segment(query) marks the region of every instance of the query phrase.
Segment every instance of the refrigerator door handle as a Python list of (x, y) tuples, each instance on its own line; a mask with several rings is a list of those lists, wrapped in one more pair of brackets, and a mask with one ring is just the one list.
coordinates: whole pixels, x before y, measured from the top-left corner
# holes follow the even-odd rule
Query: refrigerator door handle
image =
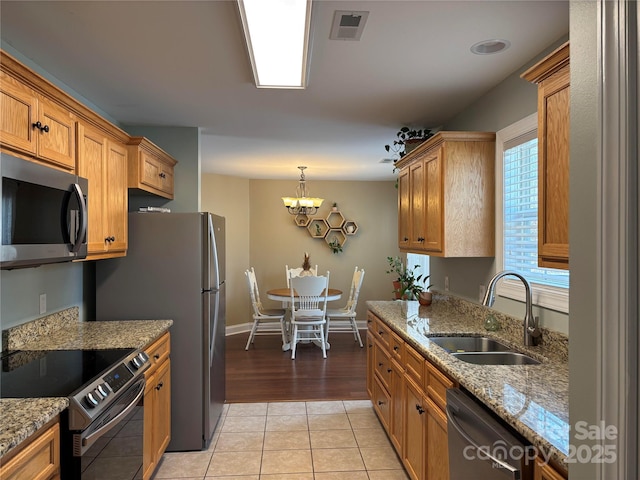
[(218, 290), (220, 283), (220, 272), (214, 227), (211, 215), (207, 214), (208, 248), (208, 253), (207, 251), (209, 267), (207, 274), (208, 277), (204, 286), (209, 290)]

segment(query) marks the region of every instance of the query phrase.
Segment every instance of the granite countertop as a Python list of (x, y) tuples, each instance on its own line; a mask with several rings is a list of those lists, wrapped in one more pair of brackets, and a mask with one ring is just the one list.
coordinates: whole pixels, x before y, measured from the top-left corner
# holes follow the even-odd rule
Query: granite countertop
[[(49, 315), (2, 332), (3, 350), (50, 350), (132, 348), (142, 348), (152, 342), (171, 327), (173, 320), (144, 320), (79, 322), (78, 317), (78, 306)], [(50, 398), (0, 399), (0, 458), (7, 453), (68, 407), (70, 401), (65, 397)]]
[[(386, 323), (389, 327), (450, 377), (475, 396), (534, 445), (540, 454), (567, 468), (566, 460), (569, 448), (569, 429), (568, 337), (543, 328), (543, 345), (534, 347), (525, 347), (523, 343), (522, 321), (480, 305), (447, 295), (435, 295), (432, 306), (420, 306), (417, 301), (367, 301), (368, 309)], [(501, 365), (476, 365), (459, 360), (437, 345), (429, 340), (429, 336), (456, 335), (471, 334), (491, 337), (541, 361), (540, 365), (505, 366)], [(483, 326), (484, 318), (489, 311), (495, 315), (501, 325), (501, 330), (494, 332), (487, 332)]]

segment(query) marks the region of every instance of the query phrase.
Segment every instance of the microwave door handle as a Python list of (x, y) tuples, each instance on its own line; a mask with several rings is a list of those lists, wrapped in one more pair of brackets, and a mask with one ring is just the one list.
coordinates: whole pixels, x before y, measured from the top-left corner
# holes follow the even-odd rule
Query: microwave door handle
[(453, 415), (451, 407), (448, 405), (446, 408), (446, 414), (449, 425), (454, 427), (457, 432), (466, 440), (468, 444), (479, 450), (490, 460), (506, 470), (512, 475), (514, 475), (520, 471), (518, 469), (491, 455), (487, 450), (483, 448), (474, 441), (457, 421)]
[(87, 231), (87, 207), (83, 192), (79, 184), (76, 183), (72, 185), (72, 190), (77, 198), (80, 211), (80, 225), (77, 234), (72, 236), (75, 232), (70, 232), (70, 239), (73, 246), (71, 250), (73, 253), (77, 253), (83, 245), (82, 240), (85, 236)]

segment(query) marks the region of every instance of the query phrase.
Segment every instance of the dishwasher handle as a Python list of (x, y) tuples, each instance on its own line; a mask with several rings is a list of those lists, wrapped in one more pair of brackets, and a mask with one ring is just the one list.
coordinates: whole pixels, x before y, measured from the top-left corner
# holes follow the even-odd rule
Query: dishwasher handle
[[(452, 412), (451, 406), (447, 404), (446, 413), (449, 425), (452, 425), (459, 434), (472, 446), (487, 456), (487, 458), (499, 465), (500, 467), (509, 471), (509, 473), (515, 475), (519, 473), (519, 469), (516, 468), (493, 456), (485, 449), (479, 445), (471, 438), (458, 422), (455, 418)], [(518, 476), (513, 478), (519, 478)]]

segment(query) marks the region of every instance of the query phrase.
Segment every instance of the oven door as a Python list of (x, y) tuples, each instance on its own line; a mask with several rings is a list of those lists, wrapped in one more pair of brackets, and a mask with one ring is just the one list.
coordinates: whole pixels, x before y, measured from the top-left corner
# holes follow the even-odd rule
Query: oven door
[(143, 447), (143, 400), (146, 382), (144, 378), (140, 378), (123, 392), (104, 413), (97, 418), (82, 432), (67, 432), (63, 439), (62, 452), (62, 478), (103, 480), (116, 478), (120, 480), (131, 480), (142, 477)]

